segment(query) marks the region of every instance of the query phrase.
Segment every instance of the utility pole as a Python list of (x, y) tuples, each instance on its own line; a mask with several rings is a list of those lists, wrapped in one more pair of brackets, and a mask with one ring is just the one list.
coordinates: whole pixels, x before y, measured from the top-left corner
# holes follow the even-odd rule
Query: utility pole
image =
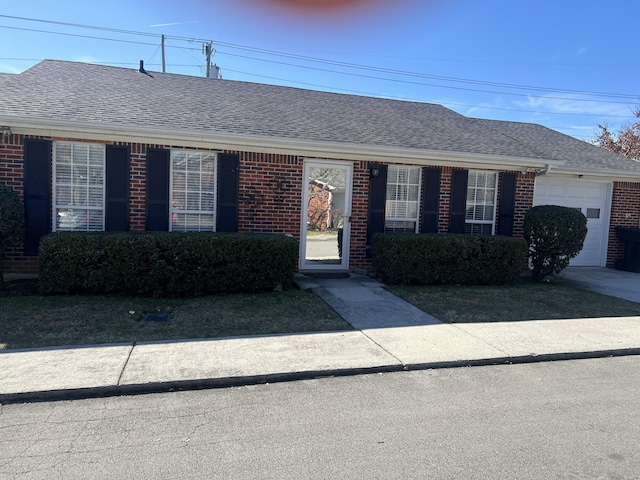
[(210, 41), (203, 44), (204, 53), (206, 57), (206, 77), (209, 78), (210, 72), (211, 63), (212, 49), (212, 42)]
[(162, 72), (165, 73), (166, 73), (165, 53), (165, 34), (161, 35), (161, 45), (162, 65)]

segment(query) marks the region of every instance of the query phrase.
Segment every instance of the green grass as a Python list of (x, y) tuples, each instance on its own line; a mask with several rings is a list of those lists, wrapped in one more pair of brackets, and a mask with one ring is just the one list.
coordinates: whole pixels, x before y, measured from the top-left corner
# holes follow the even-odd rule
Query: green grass
[(453, 323), (516, 321), (556, 319), (632, 316), (640, 316), (640, 304), (576, 288), (568, 285), (548, 283), (533, 283), (526, 279), (517, 284), (504, 286), (388, 286), (388, 290), (442, 321)]
[[(306, 291), (292, 290), (259, 294), (243, 294), (185, 299), (156, 299), (107, 296), (46, 296), (32, 295), (34, 283), (29, 281), (8, 283), (10, 294), (0, 295), (0, 349), (9, 349), (52, 346), (134, 342), (339, 330), (352, 330), (351, 326), (343, 320), (321, 299)], [(454, 323), (514, 321), (621, 316), (640, 316), (640, 304), (583, 290), (562, 284), (539, 284), (523, 281), (515, 285), (479, 287), (447, 286), (388, 286), (388, 290), (442, 321)], [(142, 320), (145, 313), (172, 313), (170, 322), (151, 322)]]
[[(65, 345), (75, 345), (184, 339), (339, 330), (351, 330), (351, 326), (343, 320), (323, 301), (307, 291), (289, 290), (282, 292), (213, 296), (189, 299), (162, 300), (104, 296), (61, 296), (15, 295), (0, 297), (0, 348), (8, 349)], [(171, 313), (172, 319), (168, 322), (142, 321), (144, 313)]]

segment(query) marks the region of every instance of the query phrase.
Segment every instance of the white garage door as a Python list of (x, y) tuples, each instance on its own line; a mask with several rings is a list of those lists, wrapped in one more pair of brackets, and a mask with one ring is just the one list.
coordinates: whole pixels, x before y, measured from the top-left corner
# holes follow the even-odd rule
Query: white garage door
[(555, 178), (551, 176), (541, 176), (536, 179), (534, 194), (533, 205), (543, 205), (548, 204), (579, 208), (588, 220), (588, 230), (583, 249), (578, 256), (571, 261), (570, 266), (605, 266), (608, 235), (608, 231), (611, 191), (611, 184), (604, 182), (593, 182), (580, 179), (569, 179)]

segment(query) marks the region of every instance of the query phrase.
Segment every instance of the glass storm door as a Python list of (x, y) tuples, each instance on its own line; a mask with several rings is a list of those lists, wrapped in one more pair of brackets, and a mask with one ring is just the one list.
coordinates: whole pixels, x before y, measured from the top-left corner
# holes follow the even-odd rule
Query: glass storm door
[(305, 161), (304, 168), (303, 203), (301, 234), (300, 269), (309, 271), (316, 270), (348, 270), (351, 207), (351, 194), (353, 167), (351, 163), (345, 162), (315, 161)]

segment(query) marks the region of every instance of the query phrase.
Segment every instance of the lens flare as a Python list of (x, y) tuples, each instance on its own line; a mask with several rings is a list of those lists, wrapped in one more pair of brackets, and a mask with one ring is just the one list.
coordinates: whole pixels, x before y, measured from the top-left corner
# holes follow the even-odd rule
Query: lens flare
[(274, 6), (284, 10), (288, 10), (292, 13), (338, 13), (345, 10), (362, 9), (372, 6), (376, 6), (381, 3), (381, 0), (261, 0), (261, 4)]

